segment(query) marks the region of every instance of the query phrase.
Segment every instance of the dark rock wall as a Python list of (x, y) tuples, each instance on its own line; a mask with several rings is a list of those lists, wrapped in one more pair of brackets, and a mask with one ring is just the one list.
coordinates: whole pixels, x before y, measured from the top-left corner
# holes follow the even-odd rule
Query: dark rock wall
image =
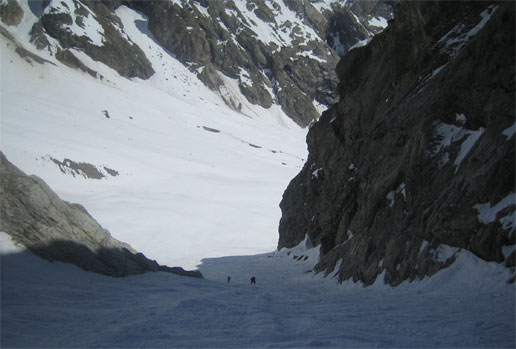
[[(416, 2), (402, 2), (395, 12), (395, 18), (386, 31), (376, 36), (367, 47), (355, 49), (342, 58), (337, 67), (340, 101), (327, 111), (310, 130), (307, 138), (309, 157), (303, 169), (285, 191), (281, 205), (283, 215), (280, 222), (278, 247), (293, 247), (309, 235), (313, 243), (321, 245), (322, 257), (315, 270), (336, 273), (341, 281), (350, 279), (370, 284), (385, 270), (385, 282), (395, 285), (407, 279), (421, 278), (453, 263), (455, 256), (438, 256), (443, 244), (469, 250), (487, 261), (505, 262), (507, 266), (514, 266), (514, 256), (503, 256), (502, 247), (514, 244), (514, 215), (515, 169), (515, 135), (506, 131), (515, 124), (515, 36), (515, 5), (511, 2)], [(493, 207), (506, 197), (510, 200), (492, 222), (479, 219), (480, 205), (488, 203)], [(491, 18), (479, 29), (491, 13)], [(334, 269), (340, 260), (340, 268)]]
[(23, 17), (23, 10), (15, 0), (4, 0), (0, 5), (0, 18), (3, 22), (9, 26), (17, 26), (21, 21)]
[(370, 20), (374, 17), (382, 17), (388, 20), (392, 19), (393, 9), (395, 5), (398, 1), (373, 1), (351, 0), (346, 2), (342, 5), (338, 2), (334, 3), (332, 11), (325, 14), (328, 20), (326, 35), (328, 44), (341, 56), (345, 54), (353, 45), (360, 41), (369, 39), (374, 35), (382, 31), (383, 28), (370, 24)]
[(0, 231), (6, 232), (17, 242), (22, 244), (38, 256), (53, 261), (59, 261), (76, 264), (85, 270), (112, 276), (123, 276), (151, 271), (165, 271), (187, 276), (202, 277), (199, 271), (190, 272), (178, 267), (172, 268), (158, 265), (155, 261), (147, 259), (143, 254), (137, 252), (130, 246), (111, 237), (110, 233), (98, 224), (81, 205), (68, 203), (62, 200), (39, 178), (35, 176), (27, 176), (8, 161), (0, 151)]

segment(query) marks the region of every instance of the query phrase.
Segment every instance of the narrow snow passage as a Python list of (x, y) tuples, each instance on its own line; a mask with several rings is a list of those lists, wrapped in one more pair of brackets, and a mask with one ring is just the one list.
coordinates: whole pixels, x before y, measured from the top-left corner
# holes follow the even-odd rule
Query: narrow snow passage
[[(195, 279), (164, 273), (153, 273), (117, 279), (85, 272), (71, 265), (47, 262), (12, 244), (9, 237), (1, 233), (1, 347), (99, 347), (236, 348), (321, 347), (326, 348), (359, 347), (514, 347), (514, 287), (504, 282), (508, 272), (498, 265), (481, 262), (464, 252), (455, 265), (433, 278), (394, 289), (378, 283), (368, 288), (353, 284), (336, 285), (335, 280), (305, 272), (313, 263), (318, 250), (295, 249), (252, 256), (228, 257), (204, 260), (200, 268), (208, 279)], [(252, 275), (258, 280), (256, 285), (249, 285)], [(227, 283), (227, 275), (231, 275), (231, 282)]]

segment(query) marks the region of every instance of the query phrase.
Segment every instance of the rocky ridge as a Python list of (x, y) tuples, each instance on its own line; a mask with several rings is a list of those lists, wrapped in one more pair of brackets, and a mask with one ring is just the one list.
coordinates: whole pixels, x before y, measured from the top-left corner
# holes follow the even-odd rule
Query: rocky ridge
[(432, 2), (403, 2), (396, 9), (394, 19), (386, 30), (374, 37), (368, 45), (348, 52), (337, 65), (340, 99), (311, 128), (307, 137), (309, 157), (302, 171), (291, 182), (283, 196), (278, 248), (295, 246), (308, 235), (313, 243), (321, 246), (321, 260), (314, 270), (337, 277), (341, 281), (350, 279), (369, 285), (380, 277), (391, 285), (431, 275), (453, 263), (457, 250), (467, 249), (486, 261), (502, 263), (512, 269), (515, 265), (515, 88), (515, 4), (511, 2)]
[[(232, 93), (229, 85), (234, 81), (249, 103), (269, 108), (272, 104), (279, 104), (287, 115), (303, 127), (319, 117), (321, 110), (336, 102), (337, 79), (334, 69), (339, 57), (357, 43), (364, 42), (385, 27), (392, 16), (392, 1), (292, 0), (238, 0), (234, 1), (204, 0), (137, 1), (58, 0), (38, 1), (27, 0), (30, 11), (35, 17), (30, 33), (32, 42), (38, 50), (47, 50), (66, 65), (83, 70), (96, 77), (101, 78), (81, 57), (80, 52), (112, 68), (124, 77), (147, 79), (154, 74), (154, 69), (142, 50), (128, 37), (116, 12), (120, 6), (126, 6), (143, 14), (147, 19), (146, 27), (157, 42), (190, 69), (198, 74), (199, 79), (222, 96), (227, 105), (236, 110), (241, 110), (241, 103)], [(0, 7), (2, 22), (9, 26), (17, 26), (23, 11), (16, 0), (6, 0)]]
[(151, 271), (163, 271), (185, 276), (202, 277), (200, 271), (186, 271), (179, 267), (170, 267), (158, 265), (156, 261), (150, 260), (127, 244), (112, 238), (109, 232), (100, 226), (81, 205), (68, 203), (62, 200), (39, 177), (26, 175), (7, 160), (4, 154), (0, 152), (0, 230), (10, 235), (14, 241), (23, 245), (37, 255), (51, 261), (58, 261), (75, 264), (85, 270), (111, 276), (119, 277)]

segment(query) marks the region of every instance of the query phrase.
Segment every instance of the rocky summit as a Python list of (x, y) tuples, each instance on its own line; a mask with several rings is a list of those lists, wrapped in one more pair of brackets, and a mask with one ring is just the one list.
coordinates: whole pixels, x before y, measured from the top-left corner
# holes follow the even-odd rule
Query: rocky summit
[[(201, 81), (222, 96), (227, 105), (236, 110), (242, 110), (242, 103), (234, 94), (234, 85), (249, 103), (269, 108), (274, 104), (280, 105), (284, 112), (303, 128), (319, 117), (321, 111), (336, 102), (337, 79), (334, 69), (340, 56), (354, 46), (366, 43), (372, 36), (385, 28), (392, 15), (394, 1), (296, 0), (172, 0), (168, 1), (76, 0), (55, 0), (49, 1), (29, 0), (30, 11), (37, 17), (30, 32), (32, 44), (41, 50), (47, 50), (66, 65), (82, 70), (97, 78), (103, 78), (88, 63), (88, 59), (105, 64), (126, 78), (150, 79), (155, 71), (142, 49), (127, 37), (117, 11), (122, 5), (138, 11), (147, 19), (138, 21), (138, 27), (198, 76)], [(16, 0), (5, 0), (0, 5), (1, 20), (8, 26), (17, 26), (24, 12)]]
[(170, 267), (158, 265), (156, 261), (147, 259), (143, 254), (137, 252), (129, 245), (112, 238), (109, 232), (98, 224), (81, 205), (68, 203), (60, 199), (43, 180), (35, 176), (28, 176), (9, 162), (2, 152), (0, 152), (0, 231), (7, 232), (16, 242), (21, 244), (37, 255), (51, 261), (58, 261), (75, 264), (85, 270), (111, 276), (119, 277), (151, 271), (164, 271), (186, 276), (203, 277), (199, 271), (186, 271), (179, 267)]
[(387, 29), (375, 36), (367, 46), (350, 50), (337, 65), (339, 102), (332, 106), (311, 128), (307, 137), (309, 157), (301, 172), (290, 183), (281, 203), (282, 215), (278, 248), (295, 246), (308, 236), (314, 244), (321, 246), (321, 259), (314, 270), (337, 276), (340, 281), (351, 279), (369, 285), (379, 278), (392, 285), (433, 274), (454, 263), (457, 250), (467, 249), (483, 259), (515, 268), (515, 218), (515, 2), (416, 1), (400, 3)]

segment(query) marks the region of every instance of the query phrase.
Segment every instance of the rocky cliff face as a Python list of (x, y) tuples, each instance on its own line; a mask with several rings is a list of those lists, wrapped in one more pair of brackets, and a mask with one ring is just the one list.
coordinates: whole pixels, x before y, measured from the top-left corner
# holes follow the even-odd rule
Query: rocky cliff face
[(382, 31), (387, 25), (387, 20), (392, 19), (394, 5), (399, 1), (347, 1), (333, 3), (330, 10), (322, 10), (328, 19), (327, 40), (331, 47), (341, 56), (348, 52), (352, 47), (364, 45), (376, 34)]
[(50, 1), (40, 3), (41, 9), (34, 9), (34, 1), (31, 8), (39, 19), (33, 26), (31, 32), (31, 39), (38, 49), (47, 49), (53, 52), (63, 63), (74, 66), (75, 61), (79, 60), (71, 50), (83, 52), (94, 60), (101, 62), (114, 69), (122, 76), (130, 78), (136, 77), (146, 79), (154, 74), (152, 67), (142, 50), (138, 46), (126, 39), (120, 20), (99, 1), (91, 1), (82, 3), (78, 1)]
[(383, 272), (385, 282), (396, 285), (408, 279), (422, 278), (452, 264), (457, 249), (466, 249), (487, 260), (515, 267), (515, 99), (515, 5), (511, 2), (416, 2), (401, 2), (391, 24), (365, 47), (354, 49), (342, 58), (337, 67), (340, 100), (311, 128), (307, 137), (309, 157), (303, 169), (287, 188), (281, 203), (282, 215), (278, 248), (295, 246), (308, 234), (313, 243), (321, 246), (322, 256), (315, 270), (338, 276), (340, 281), (351, 279), (371, 285)]
[(24, 245), (30, 250), (41, 257), (53, 261), (59, 261), (76, 264), (83, 269), (111, 276), (123, 276), (151, 271), (165, 271), (187, 276), (202, 277), (199, 271), (192, 272), (186, 271), (179, 267), (172, 268), (158, 265), (156, 261), (150, 260), (127, 244), (118, 241), (111, 237), (110, 233), (98, 224), (81, 205), (68, 203), (62, 200), (38, 177), (26, 175), (9, 162), (0, 151), (0, 230), (10, 234), (15, 241)]
[[(219, 91), (229, 106), (238, 110), (239, 104), (226, 93), (227, 89), (221, 75), (237, 81), (240, 91), (250, 103), (268, 108), (274, 103), (281, 105), (283, 110), (301, 126), (305, 126), (319, 117), (318, 106), (329, 106), (336, 101), (335, 90), (337, 79), (333, 71), (338, 59), (336, 52), (330, 47), (327, 38), (332, 38), (334, 47), (348, 49), (360, 40), (373, 35), (384, 27), (370, 27), (370, 31), (363, 31), (358, 35), (339, 36), (339, 31), (363, 27), (359, 18), (351, 16), (351, 6), (343, 7), (336, 1), (329, 8), (316, 8), (318, 1), (296, 0), (274, 1), (231, 1), (203, 0), (201, 1), (144, 2), (134, 1), (123, 3), (144, 13), (149, 19), (149, 29), (161, 44), (193, 69), (199, 71), (199, 78), (212, 89)], [(392, 18), (392, 8), (384, 2), (375, 2), (385, 6), (362, 8), (362, 21), (367, 24), (373, 15)], [(328, 24), (340, 13), (345, 13), (350, 17), (336, 25)]]
[[(82, 53), (112, 68), (125, 77), (147, 79), (154, 74), (154, 69), (142, 50), (128, 38), (115, 9), (126, 6), (142, 13), (148, 18), (142, 28), (180, 61), (198, 74), (199, 79), (222, 96), (228, 106), (236, 110), (243, 108), (233, 94), (229, 85), (232, 80), (249, 103), (269, 108), (273, 104), (279, 104), (288, 116), (304, 127), (320, 116), (320, 110), (336, 102), (337, 79), (334, 69), (339, 57), (355, 44), (365, 40), (384, 28), (392, 15), (392, 1), (295, 0), (173, 0), (167, 1), (59, 0), (37, 1), (27, 0), (31, 14), (36, 18), (30, 32), (33, 44), (40, 50), (48, 50), (66, 65), (86, 71), (94, 77), (98, 74), (81, 57)], [(8, 26), (16, 26), (19, 21), (21, 0), (6, 0), (0, 7), (2, 21)]]

